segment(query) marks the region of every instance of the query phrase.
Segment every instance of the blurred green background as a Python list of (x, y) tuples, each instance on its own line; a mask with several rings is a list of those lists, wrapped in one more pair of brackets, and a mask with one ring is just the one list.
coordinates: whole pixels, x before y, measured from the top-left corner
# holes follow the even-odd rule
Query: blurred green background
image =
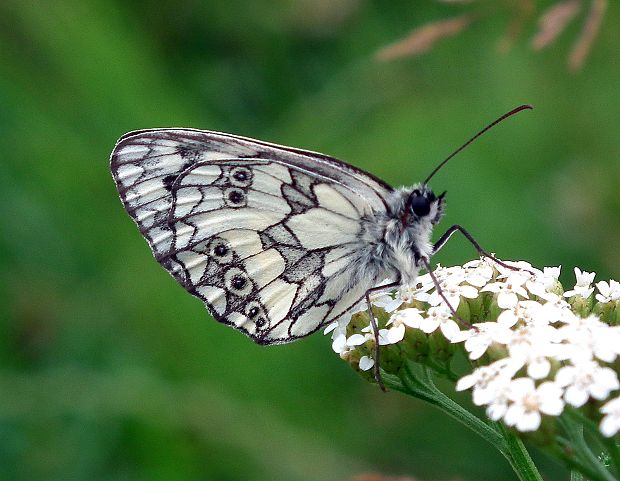
[[(448, 209), (442, 228), (458, 222), (469, 229), (482, 245), (506, 259), (526, 259), (538, 266), (563, 264), (563, 279), (570, 284), (574, 265), (597, 272), (597, 281), (620, 276), (620, 134), (618, 3), (612, 2), (584, 69), (571, 73), (566, 59), (581, 31), (585, 15), (575, 19), (559, 39), (541, 53), (529, 48), (539, 14), (552, 2), (525, 1), (532, 9), (512, 49), (499, 53), (497, 45), (522, 1), (451, 4), (433, 1), (299, 0), (160, 1), (80, 0), (2, 0), (0, 7), (0, 348), (0, 480), (35, 480), (347, 480), (360, 473), (373, 471), (429, 479), (515, 479), (507, 463), (486, 444), (431, 408), (393, 392), (385, 394), (361, 379), (331, 351), (330, 340), (320, 334), (290, 345), (263, 348), (217, 322), (159, 266), (120, 203), (109, 172), (108, 157), (119, 135), (138, 128), (181, 126), (224, 131), (323, 152), (344, 159), (396, 185), (418, 182), (445, 156), (486, 123), (520, 103), (531, 102), (537, 109), (514, 117), (472, 145), (432, 180), (435, 190), (447, 190)], [(474, 11), (480, 19), (459, 36), (441, 41), (424, 55), (379, 63), (374, 53), (423, 24)], [(470, 245), (456, 237), (435, 260), (444, 264), (463, 263), (476, 255)], [(547, 479), (568, 479), (563, 469), (540, 459)]]

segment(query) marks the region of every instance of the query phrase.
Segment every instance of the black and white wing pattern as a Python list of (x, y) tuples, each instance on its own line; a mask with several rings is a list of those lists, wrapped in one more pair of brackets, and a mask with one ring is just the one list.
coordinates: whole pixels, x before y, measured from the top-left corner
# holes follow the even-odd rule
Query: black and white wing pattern
[(260, 344), (284, 343), (306, 336), (342, 315), (360, 302), (370, 285), (353, 277), (352, 268), (362, 247), (363, 219), (373, 212), (385, 212), (385, 199), (392, 187), (369, 174), (327, 156), (226, 134), (188, 129), (154, 129), (128, 133), (119, 140), (111, 156), (111, 169), (123, 204), (148, 242), (155, 257), (186, 290), (202, 300), (216, 319), (243, 332)]

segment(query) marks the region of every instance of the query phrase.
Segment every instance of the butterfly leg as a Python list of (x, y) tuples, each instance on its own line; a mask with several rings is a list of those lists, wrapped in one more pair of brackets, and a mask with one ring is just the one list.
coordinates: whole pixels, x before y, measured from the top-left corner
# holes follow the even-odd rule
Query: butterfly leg
[(515, 271), (521, 270), (520, 268), (508, 265), (498, 259), (493, 255), (484, 250), (468, 231), (459, 225), (453, 225), (447, 230), (433, 246), (433, 254), (437, 253), (447, 242), (454, 233), (458, 231), (467, 239), (478, 253), (480, 255), (488, 258), (505, 268)]
[(419, 259), (424, 266), (432, 280), (434, 284), (438, 294), (442, 299), (447, 306), (455, 320), (464, 327), (469, 329), (473, 327), (472, 325), (463, 319), (457, 313), (453, 306), (449, 302), (444, 293), (438, 280), (433, 272), (428, 258), (424, 257), (420, 257)]
[[(500, 265), (511, 270), (520, 270), (517, 268), (506, 264), (501, 261), (491, 254), (485, 251), (480, 245), (466, 229), (459, 225), (452, 225), (440, 238), (433, 246), (433, 254), (437, 253), (448, 241), (455, 232), (459, 232), (469, 241), (480, 256), (489, 258)], [(462, 319), (455, 311), (448, 302), (439, 285), (439, 284), (432, 271), (428, 259), (423, 258), (422, 261), (424, 264), (436, 287), (438, 293), (450, 309), (452, 314), (457, 322), (467, 328), (472, 328), (471, 324)]]
[(397, 281), (389, 284), (376, 287), (370, 289), (366, 292), (365, 296), (367, 304), (367, 310), (369, 317), (370, 324), (372, 329), (375, 342), (373, 371), (374, 377), (381, 390), (385, 392), (387, 391), (383, 383), (380, 371), (380, 358), (379, 331), (377, 323), (373, 313), (370, 299), (370, 295), (376, 292), (379, 292), (387, 289), (399, 287), (401, 282)]

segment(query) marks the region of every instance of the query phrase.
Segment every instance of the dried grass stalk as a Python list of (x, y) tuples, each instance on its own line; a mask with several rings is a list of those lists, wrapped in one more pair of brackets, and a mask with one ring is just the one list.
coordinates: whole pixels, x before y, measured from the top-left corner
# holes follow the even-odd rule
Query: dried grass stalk
[(600, 27), (607, 8), (608, 0), (592, 0), (592, 2), (589, 13), (581, 33), (569, 57), (568, 63), (571, 70), (575, 71), (581, 69), (587, 58), (593, 44), (600, 30)]
[(561, 34), (573, 18), (579, 13), (581, 5), (581, 0), (565, 0), (550, 7), (543, 13), (538, 22), (539, 29), (531, 41), (531, 47), (535, 50), (539, 50), (545, 48), (555, 41), (557, 37)]
[(413, 31), (406, 37), (379, 50), (376, 55), (376, 59), (380, 61), (386, 61), (407, 56), (416, 56), (431, 49), (437, 41), (460, 33), (471, 23), (472, 19), (471, 15), (466, 14), (455, 18), (429, 23), (422, 26)]
[(499, 42), (497, 48), (500, 53), (505, 53), (509, 51), (521, 33), (526, 22), (528, 20), (534, 15), (536, 9), (534, 0), (519, 0), (515, 7), (516, 11), (511, 21)]

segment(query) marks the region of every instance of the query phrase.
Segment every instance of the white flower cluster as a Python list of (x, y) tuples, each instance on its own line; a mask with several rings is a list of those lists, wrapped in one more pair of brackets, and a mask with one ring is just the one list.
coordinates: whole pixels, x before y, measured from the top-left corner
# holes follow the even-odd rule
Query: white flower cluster
[[(457, 267), (438, 267), (434, 272), (443, 294), (454, 310), (489, 291), (496, 306), (495, 321), (464, 326), (455, 321), (452, 312), (439, 294), (429, 274), (419, 276), (416, 285), (375, 296), (371, 302), (391, 315), (384, 329), (380, 329), (380, 345), (400, 343), (411, 329), (417, 329), (429, 335), (439, 330), (450, 343), (462, 345), (469, 358), (480, 366), (457, 382), (457, 390), (471, 389), (475, 405), (485, 406), (487, 415), (521, 431), (533, 431), (539, 428), (544, 415), (559, 416), (567, 405), (579, 408), (592, 399), (599, 403), (602, 418), (600, 429), (604, 436), (612, 436), (620, 431), (620, 385), (616, 371), (610, 367), (620, 356), (620, 326), (612, 326), (591, 313), (594, 274), (574, 269), (577, 280), (574, 289), (564, 292), (558, 280), (561, 268), (545, 268), (541, 271), (524, 262), (506, 263), (520, 270), (506, 269), (492, 260), (483, 258)], [(375, 340), (369, 326), (353, 334), (346, 318), (332, 325), (333, 349), (344, 358), (359, 347)], [(596, 283), (596, 313), (606, 305), (615, 310), (620, 304), (620, 283), (612, 281)], [(366, 371), (373, 366), (372, 349), (365, 349), (366, 354), (359, 361), (359, 368)], [(584, 311), (577, 306), (588, 306)]]

